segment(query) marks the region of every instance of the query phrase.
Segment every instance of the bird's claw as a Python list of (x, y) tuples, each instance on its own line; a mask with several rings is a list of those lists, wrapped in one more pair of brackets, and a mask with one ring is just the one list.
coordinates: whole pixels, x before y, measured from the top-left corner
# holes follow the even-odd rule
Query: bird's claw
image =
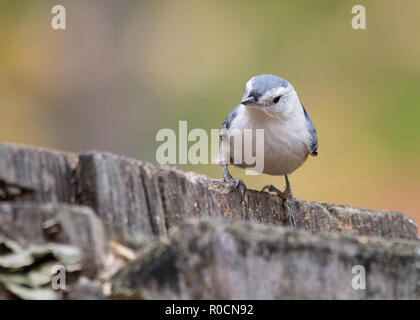
[(227, 177), (227, 178), (222, 179), (227, 183), (233, 183), (234, 185), (233, 189), (240, 188), (242, 199), (242, 201), (247, 190), (246, 184), (240, 179), (238, 178), (235, 179)]
[(277, 189), (274, 185), (270, 184), (271, 185), (266, 185), (259, 191), (262, 192), (266, 192), (264, 191), (268, 190), (268, 192), (272, 192), (274, 191), (282, 193), (281, 192), (281, 191)]
[(241, 180), (237, 178), (235, 179), (234, 180), (235, 183), (234, 187), (235, 189), (239, 187), (240, 189), (241, 194), (242, 198), (243, 199), (247, 189), (246, 186), (246, 184)]
[(293, 196), (292, 192), (287, 190), (283, 191), (279, 190), (278, 188), (271, 184), (263, 187), (260, 192), (265, 192), (263, 191), (267, 190), (270, 192), (274, 192), (278, 194), (278, 196), (285, 200), (293, 198)]
[(294, 215), (292, 211), (289, 207), (289, 199), (291, 199), (294, 197), (290, 189), (289, 191), (287, 187), (285, 191), (282, 191), (278, 189), (278, 188), (271, 184), (263, 187), (260, 192), (263, 192), (267, 190), (269, 192), (275, 192), (279, 197), (283, 199), (283, 202), (284, 210), (289, 221), (289, 225), (293, 228), (295, 227), (295, 219)]
[(289, 202), (288, 199), (284, 199), (283, 204), (285, 210), (286, 216), (287, 217), (289, 221), (289, 225), (293, 228), (295, 227), (295, 217), (292, 210), (290, 208), (288, 202)]

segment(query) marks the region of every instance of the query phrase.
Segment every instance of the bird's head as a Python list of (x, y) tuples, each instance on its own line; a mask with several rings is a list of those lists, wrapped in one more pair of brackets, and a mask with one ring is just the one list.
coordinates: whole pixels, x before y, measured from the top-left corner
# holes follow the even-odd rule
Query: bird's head
[(242, 99), (241, 104), (247, 106), (247, 107), (260, 108), (266, 112), (279, 115), (291, 111), (296, 105), (301, 103), (300, 102), (296, 92), (292, 85), (286, 80), (274, 75), (266, 74), (259, 75), (252, 78), (247, 82), (244, 94)]

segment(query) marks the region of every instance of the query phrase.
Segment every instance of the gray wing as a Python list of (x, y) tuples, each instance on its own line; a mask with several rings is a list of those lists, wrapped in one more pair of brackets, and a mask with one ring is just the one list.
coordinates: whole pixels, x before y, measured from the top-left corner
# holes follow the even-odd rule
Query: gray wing
[[(224, 139), (226, 139), (228, 135), (228, 131), (233, 121), (237, 116), (240, 105), (239, 105), (233, 109), (228, 115), (222, 124), (219, 135), (220, 140), (222, 141), (222, 145), (220, 146), (220, 150), (219, 159), (223, 159), (223, 157), (226, 155), (222, 155), (222, 153), (223, 143), (227, 141)], [(230, 159), (224, 159), (228, 161), (228, 163), (233, 163), (232, 160), (232, 153), (230, 153)], [(224, 163), (223, 160), (222, 160), (222, 164)]]
[(221, 133), (226, 130), (230, 128), (232, 121), (236, 118), (238, 111), (238, 110), (240, 107), (240, 105), (238, 105), (232, 110), (224, 121), (221, 127)]
[(311, 140), (310, 151), (312, 156), (317, 156), (318, 154), (318, 141), (317, 134), (312, 121), (308, 113), (304, 107), (302, 106), (306, 120), (307, 127), (311, 135)]

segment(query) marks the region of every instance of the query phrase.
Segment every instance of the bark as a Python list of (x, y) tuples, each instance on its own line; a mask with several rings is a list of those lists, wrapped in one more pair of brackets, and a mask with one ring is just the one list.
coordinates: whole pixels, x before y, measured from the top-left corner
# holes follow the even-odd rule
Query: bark
[[(107, 153), (92, 152), (79, 155), (4, 144), (0, 144), (0, 201), (19, 201), (30, 200), (40, 202), (60, 202), (91, 206), (104, 222), (112, 238), (129, 243), (140, 243), (152, 236), (165, 235), (170, 227), (175, 226), (190, 217), (225, 217), (248, 220), (254, 222), (281, 225), (288, 224), (281, 200), (275, 195), (248, 190), (243, 200), (239, 191), (232, 188), (232, 185), (213, 181), (208, 177), (190, 172), (186, 173), (173, 167), (155, 167), (148, 163)], [(290, 206), (296, 217), (296, 227), (313, 232), (328, 231), (359, 235), (374, 235), (386, 238), (396, 238), (417, 239), (417, 226), (412, 219), (399, 212), (379, 211), (322, 203), (314, 203), (293, 199)]]
[[(306, 231), (267, 226), (240, 221), (229, 222), (215, 219), (209, 219), (202, 221), (195, 221), (181, 225), (170, 237), (170, 241), (163, 241), (150, 245), (138, 259), (127, 264), (112, 280), (113, 298), (174, 299), (420, 299), (420, 246), (418, 241), (397, 240), (339, 235), (328, 233), (312, 234)], [(352, 285), (354, 275), (352, 268), (359, 265), (365, 268), (366, 281), (365, 289), (355, 289)]]
[[(296, 229), (289, 228), (282, 201), (277, 195), (248, 190), (244, 197), (230, 184), (215, 182), (206, 176), (166, 166), (157, 167), (142, 161), (102, 152), (70, 153), (0, 143), (0, 298), (78, 298), (100, 299), (109, 296), (109, 284), (113, 288), (111, 297), (150, 298), (346, 298), (420, 298), (419, 259), (420, 247), (415, 221), (401, 212), (375, 211), (347, 206), (323, 203), (313, 203), (292, 198), (289, 204), (296, 218)], [(59, 263), (71, 274), (72, 287), (63, 294), (50, 289), (50, 266)], [(366, 266), (368, 289), (355, 291), (349, 284), (353, 275), (350, 268), (358, 264)], [(121, 267), (120, 272), (110, 280)]]
[(54, 204), (50, 203), (46, 204), (40, 204), (27, 202), (23, 203), (14, 203), (0, 202), (0, 235), (19, 244), (23, 249), (35, 245), (44, 245), (52, 242), (56, 243), (73, 245), (80, 249), (82, 253), (81, 265), (83, 274), (92, 276), (96, 275), (102, 267), (102, 259), (101, 255), (105, 252), (106, 247), (105, 236), (102, 223), (91, 209), (86, 207), (71, 205)]

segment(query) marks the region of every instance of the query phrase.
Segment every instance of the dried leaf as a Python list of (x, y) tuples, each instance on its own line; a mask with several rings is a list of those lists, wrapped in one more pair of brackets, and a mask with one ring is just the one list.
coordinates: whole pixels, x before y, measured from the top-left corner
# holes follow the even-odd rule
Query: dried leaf
[(134, 260), (137, 256), (136, 252), (133, 250), (115, 241), (111, 241), (110, 244), (111, 248), (115, 251), (116, 254), (128, 260)]
[(53, 275), (53, 269), (57, 264), (57, 262), (49, 262), (43, 264), (39, 267), (35, 269), (30, 271), (27, 276), (29, 284), (34, 287), (41, 286), (50, 283)]
[(53, 290), (54, 289), (39, 289), (29, 288), (22, 286), (14, 284), (8, 283), (9, 284), (5, 284), (6, 288), (11, 292), (17, 296), (22, 299), (29, 300), (56, 300), (60, 298), (58, 292)]
[(11, 274), (3, 273), (5, 274), (0, 274), (0, 282), (4, 284), (8, 283), (15, 284), (23, 284), (27, 285), (28, 283), (29, 282), (27, 277), (21, 274), (17, 274), (13, 273)]
[(34, 261), (34, 259), (29, 251), (25, 250), (25, 251), (3, 255), (0, 256), (0, 266), (7, 269), (16, 269), (24, 267), (31, 265)]
[(70, 265), (77, 264), (80, 262), (82, 258), (82, 254), (81, 250), (77, 247), (71, 245), (59, 244), (51, 243), (49, 247), (54, 256), (61, 262), (66, 265)]
[(0, 235), (0, 245), (3, 245), (11, 251), (14, 252), (19, 252), (23, 250), (22, 246), (18, 243), (15, 241), (9, 239)]

